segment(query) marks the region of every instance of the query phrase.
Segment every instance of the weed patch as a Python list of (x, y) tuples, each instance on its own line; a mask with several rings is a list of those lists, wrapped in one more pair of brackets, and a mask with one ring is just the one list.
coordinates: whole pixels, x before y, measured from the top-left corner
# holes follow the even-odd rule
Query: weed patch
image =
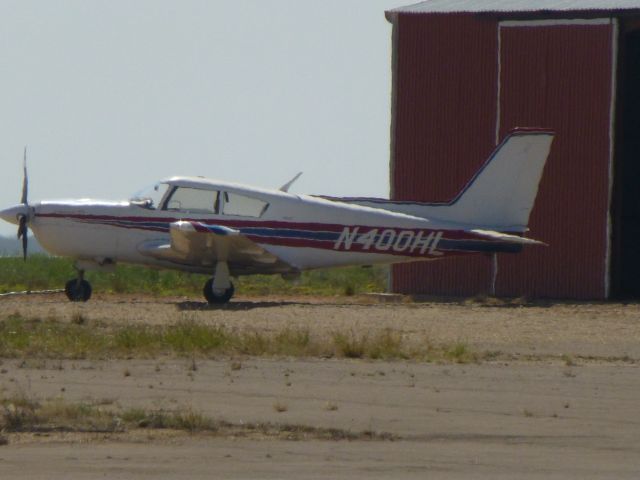
[[(60, 399), (40, 401), (19, 397), (15, 398), (0, 398), (0, 428), (4, 433), (23, 432), (93, 432), (108, 433), (125, 432), (132, 429), (167, 429), (197, 433), (204, 433), (218, 435), (274, 437), (285, 440), (303, 440), (307, 439), (330, 440), (358, 440), (380, 441), (395, 440), (399, 438), (388, 433), (380, 432), (356, 432), (334, 428), (323, 428), (304, 425), (272, 423), (244, 423), (236, 424), (211, 418), (189, 408), (181, 410), (148, 410), (137, 408), (122, 410), (100, 408), (99, 404), (90, 402), (76, 403), (68, 403)], [(9, 437), (2, 435), (0, 439), (0, 446), (9, 443)], [(275, 411), (283, 412), (287, 410), (286, 405), (281, 404)]]
[(129, 409), (121, 413), (120, 417), (123, 422), (131, 427), (155, 429), (168, 429), (183, 430), (191, 432), (200, 432), (207, 431), (212, 432), (217, 431), (218, 425), (215, 421), (201, 414), (190, 409), (186, 409), (184, 412), (176, 411), (147, 411), (143, 409)]
[(352, 331), (348, 333), (340, 332), (334, 332), (333, 337), (334, 348), (337, 356), (349, 358), (393, 359), (408, 358), (410, 354), (403, 344), (401, 335), (388, 329), (373, 336), (365, 335), (367, 334), (359, 335)]
[(335, 345), (336, 355), (349, 358), (360, 358), (364, 357), (367, 339), (366, 335), (359, 336), (352, 331), (348, 334), (341, 332), (335, 332), (333, 335), (333, 341)]
[(459, 342), (449, 347), (445, 347), (444, 352), (444, 357), (456, 363), (468, 363), (477, 361), (478, 359), (477, 355), (469, 349), (469, 347), (465, 343)]
[(1, 399), (0, 404), (2, 408), (0, 415), (0, 429), (7, 432), (52, 431), (62, 429), (69, 431), (115, 431), (117, 423), (113, 415), (100, 409), (96, 406), (88, 403), (79, 403), (75, 404), (67, 403), (60, 399), (55, 399), (45, 402), (38, 401), (20, 396), (18, 397)]

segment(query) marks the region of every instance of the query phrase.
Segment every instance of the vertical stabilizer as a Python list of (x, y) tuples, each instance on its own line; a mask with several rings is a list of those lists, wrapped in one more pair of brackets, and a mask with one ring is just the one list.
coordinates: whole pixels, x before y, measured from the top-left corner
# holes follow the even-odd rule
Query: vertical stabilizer
[(511, 131), (469, 182), (452, 201), (445, 203), (426, 203), (369, 198), (331, 198), (334, 200), (393, 211), (419, 217), (474, 226), (478, 228), (508, 232), (526, 232), (530, 214), (534, 204), (539, 184), (554, 136), (553, 131), (542, 129), (520, 128)]
[(506, 231), (525, 231), (527, 226), (537, 193), (539, 184), (555, 133), (548, 130), (530, 129), (516, 129), (510, 133), (496, 149), (482, 167), (453, 201), (432, 212), (441, 218), (452, 221), (486, 226)]

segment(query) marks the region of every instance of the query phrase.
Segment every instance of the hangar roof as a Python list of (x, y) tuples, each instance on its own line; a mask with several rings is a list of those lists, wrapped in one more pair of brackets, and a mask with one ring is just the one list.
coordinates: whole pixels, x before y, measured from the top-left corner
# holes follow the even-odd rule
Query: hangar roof
[(470, 13), (493, 12), (527, 12), (542, 11), (561, 12), (593, 10), (600, 11), (640, 10), (640, 0), (635, 0), (428, 0), (422, 2), (389, 10), (388, 14), (407, 13), (445, 13), (466, 12)]

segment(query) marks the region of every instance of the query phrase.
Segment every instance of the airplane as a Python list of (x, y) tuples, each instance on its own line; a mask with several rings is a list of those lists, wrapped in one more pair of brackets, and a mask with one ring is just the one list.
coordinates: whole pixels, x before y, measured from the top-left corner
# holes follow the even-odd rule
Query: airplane
[(539, 241), (524, 237), (538, 187), (554, 136), (551, 130), (518, 128), (508, 134), (474, 176), (452, 201), (438, 204), (370, 198), (317, 196), (290, 193), (289, 188), (300, 174), (277, 190), (260, 188), (199, 177), (173, 177), (160, 181), (127, 201), (102, 201), (86, 199), (29, 203), (25, 148), (23, 187), (20, 204), (0, 211), (0, 218), (17, 225), (25, 261), (27, 256), (29, 227), (43, 248), (52, 254), (73, 259), (77, 277), (66, 282), (65, 293), (70, 301), (88, 301), (93, 290), (84, 276), (86, 270), (112, 270), (119, 262), (212, 275), (202, 289), (208, 304), (226, 304), (234, 294), (233, 277), (254, 274), (278, 274), (287, 279), (295, 279), (305, 270), (339, 266), (384, 264), (436, 260), (459, 255), (502, 252), (517, 253), (526, 245), (545, 245)]

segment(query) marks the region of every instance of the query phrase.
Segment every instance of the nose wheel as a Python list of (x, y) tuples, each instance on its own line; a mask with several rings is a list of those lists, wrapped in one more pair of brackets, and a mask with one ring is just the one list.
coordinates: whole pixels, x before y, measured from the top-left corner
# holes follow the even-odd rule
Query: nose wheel
[(84, 279), (84, 271), (78, 271), (78, 278), (75, 278), (68, 281), (65, 286), (65, 293), (68, 299), (73, 302), (85, 302), (90, 299), (92, 292), (92, 288), (89, 282)]
[(85, 302), (89, 300), (91, 296), (92, 292), (92, 288), (89, 282), (85, 280), (75, 279), (71, 279), (66, 283), (65, 288), (65, 293), (68, 299), (73, 302)]

